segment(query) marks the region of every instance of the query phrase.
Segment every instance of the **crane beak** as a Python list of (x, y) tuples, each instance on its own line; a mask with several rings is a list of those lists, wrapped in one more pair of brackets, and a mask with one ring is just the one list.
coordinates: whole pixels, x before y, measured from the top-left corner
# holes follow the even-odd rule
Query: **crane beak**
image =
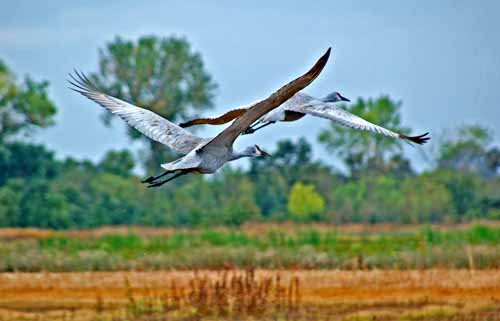
[(339, 96), (341, 99), (341, 101), (351, 102), (349, 101), (351, 100), (339, 94)]
[(272, 157), (272, 155), (266, 152), (261, 150), (261, 156), (264, 157)]

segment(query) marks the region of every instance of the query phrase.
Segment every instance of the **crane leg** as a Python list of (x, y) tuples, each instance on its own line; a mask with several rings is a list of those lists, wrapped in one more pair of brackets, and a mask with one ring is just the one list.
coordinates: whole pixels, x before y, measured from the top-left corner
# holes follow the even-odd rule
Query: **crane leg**
[(157, 176), (151, 176), (141, 181), (141, 183), (152, 183), (156, 180), (170, 173), (175, 172), (173, 171), (165, 171), (165, 172)]
[(242, 135), (251, 134), (262, 128), (263, 128), (271, 124), (275, 123), (274, 121), (270, 121), (256, 128), (253, 126), (250, 127), (245, 130), (242, 134)]
[(191, 171), (182, 170), (182, 171), (165, 180), (151, 184), (147, 186), (149, 188), (154, 187), (158, 187), (163, 185), (164, 184), (181, 176), (189, 173)]

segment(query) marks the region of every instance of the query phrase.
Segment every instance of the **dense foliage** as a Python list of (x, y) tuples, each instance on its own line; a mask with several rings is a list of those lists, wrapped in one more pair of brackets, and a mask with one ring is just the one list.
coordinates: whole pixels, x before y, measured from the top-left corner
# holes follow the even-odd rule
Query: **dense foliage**
[(399, 223), (462, 222), (480, 218), (500, 219), (500, 176), (484, 177), (478, 173), (466, 172), (440, 167), (418, 174), (408, 174), (403, 177), (389, 173), (367, 172), (364, 176), (354, 177), (336, 172), (320, 162), (311, 160), (310, 155), (300, 155), (309, 145), (303, 138), (296, 142), (286, 141), (280, 143), (272, 159), (255, 159), (248, 170), (235, 169), (229, 166), (210, 177), (195, 175), (184, 177), (160, 189), (146, 189), (132, 171), (134, 164), (133, 155), (127, 151), (109, 151), (99, 163), (69, 159), (63, 160), (55, 159), (53, 153), (42, 146), (18, 142), (4, 143), (0, 147), (0, 226), (32, 226), (52, 228), (91, 227), (106, 225), (137, 224), (155, 226), (200, 226), (223, 224), (238, 225), (247, 221), (274, 221), (293, 220), (302, 222), (369, 223), (392, 222)]
[(48, 126), (52, 123), (52, 119), (56, 112), (56, 108), (47, 95), (48, 82), (44, 81), (38, 82), (27, 76), (21, 84), (3, 62), (0, 58), (0, 143), (20, 134), (31, 134), (35, 128)]

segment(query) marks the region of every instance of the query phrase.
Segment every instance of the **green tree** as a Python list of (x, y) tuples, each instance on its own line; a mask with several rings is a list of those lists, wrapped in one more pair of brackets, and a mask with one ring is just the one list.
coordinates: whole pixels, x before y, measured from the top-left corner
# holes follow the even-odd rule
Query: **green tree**
[(71, 222), (68, 211), (68, 204), (63, 196), (53, 190), (49, 181), (41, 179), (31, 181), (29, 184), (25, 185), (19, 203), (19, 217), (18, 226), (23, 227), (37, 227), (59, 229), (71, 227)]
[[(363, 132), (332, 123), (328, 129), (322, 131), (319, 136), (319, 141), (325, 145), (327, 149), (337, 154), (344, 162), (352, 174), (369, 169), (385, 173), (388, 157), (401, 153), (402, 147), (402, 141), (369, 132)], [(389, 129), (402, 133), (408, 133), (410, 129), (402, 126), (400, 110), (402, 103), (391, 100), (388, 96), (382, 96), (374, 100), (372, 99), (365, 100), (359, 97), (356, 103), (348, 106), (342, 106), (346, 110), (371, 122)]]
[(442, 140), (438, 147), (437, 164), (438, 168), (476, 174), (489, 178), (496, 176), (500, 167), (500, 150), (492, 145), (493, 137), (493, 131), (487, 128), (479, 125), (465, 125), (460, 127)]
[(266, 217), (278, 219), (285, 219), (286, 213), (287, 196), (290, 187), (288, 186), (287, 179), (280, 171), (274, 168), (263, 168), (258, 171), (250, 171), (249, 176), (255, 187), (254, 198), (255, 196), (255, 202), (259, 208), (263, 216)]
[(484, 185), (483, 180), (479, 176), (468, 173), (464, 173), (459, 171), (443, 170), (432, 171), (433, 179), (446, 186), (451, 196), (452, 204), (452, 216), (455, 221), (464, 221), (466, 215), (472, 211), (478, 204), (479, 199), (478, 195)]
[(92, 202), (90, 213), (95, 220), (89, 224), (90, 226), (109, 225), (138, 224), (141, 222), (141, 218), (148, 210), (147, 198), (145, 195), (146, 191), (145, 187), (137, 183), (136, 179), (130, 178), (126, 178), (107, 173), (103, 173), (92, 177), (89, 185)]
[(98, 165), (99, 169), (105, 172), (113, 174), (124, 177), (128, 177), (132, 176), (132, 171), (135, 165), (133, 157), (131, 153), (127, 150), (116, 151), (112, 150), (113, 151), (108, 151), (104, 157)]
[(203, 179), (201, 176), (195, 176), (183, 185), (175, 189), (170, 221), (175, 225), (187, 226), (208, 225), (239, 225), (245, 222), (259, 217), (259, 209), (254, 201), (254, 186), (245, 173), (240, 170), (236, 170), (228, 166), (219, 171), (212, 180)]
[(446, 221), (452, 218), (453, 209), (452, 196), (448, 188), (436, 179), (432, 173), (427, 173), (416, 177), (408, 177), (403, 182), (400, 190), (402, 201), (400, 214), (402, 223), (433, 223)]
[(291, 215), (291, 218), (298, 221), (309, 221), (313, 219), (319, 219), (321, 214), (325, 211), (325, 202), (321, 195), (316, 192), (313, 185), (308, 185), (298, 182), (293, 185), (291, 190), (288, 202), (288, 209)]
[(400, 206), (402, 195), (400, 188), (399, 180), (389, 175), (370, 175), (362, 178), (366, 187), (366, 193), (365, 198), (361, 205), (360, 212), (363, 222), (373, 224), (385, 221), (399, 222), (399, 216), (401, 215)]
[(71, 227), (86, 228), (93, 226), (93, 222), (95, 222), (94, 213), (92, 209), (95, 205), (96, 199), (89, 182), (97, 175), (97, 171), (83, 162), (79, 162), (72, 160), (66, 160), (63, 165), (63, 169), (58, 177), (51, 182), (52, 190), (56, 193), (63, 196), (67, 202), (67, 210), (69, 218), (71, 222)]
[(365, 200), (368, 188), (365, 180), (350, 180), (333, 188), (333, 195), (331, 203), (333, 211), (330, 215), (330, 220), (339, 223), (346, 223), (351, 222), (358, 223), (363, 221), (361, 214), (361, 209)]
[(245, 173), (240, 170), (233, 170), (229, 168), (222, 172), (223, 176), (216, 182), (216, 188), (218, 200), (218, 204), (222, 204), (223, 219), (222, 223), (228, 225), (235, 225), (237, 226), (250, 220), (254, 220), (260, 216), (260, 212), (258, 207), (254, 201), (254, 186)]
[[(99, 72), (92, 75), (97, 84), (109, 94), (148, 109), (170, 120), (175, 122), (193, 115), (193, 113), (212, 107), (214, 92), (216, 86), (212, 79), (205, 69), (200, 54), (192, 51), (187, 39), (177, 37), (161, 38), (153, 36), (142, 36), (135, 42), (118, 37), (104, 48), (100, 50), (99, 67)], [(147, 169), (156, 170), (159, 163), (169, 157), (169, 152), (160, 144), (148, 139), (130, 127), (128, 132), (131, 139), (141, 139), (148, 144), (147, 154), (144, 164)], [(105, 113), (103, 118), (106, 124), (110, 123), (110, 113)]]
[(53, 123), (53, 117), (56, 112), (56, 108), (52, 102), (48, 97), (47, 91), (49, 84), (47, 81), (37, 82), (27, 75), (22, 83), (18, 83), (15, 77), (7, 67), (4, 62), (0, 60), (0, 143), (5, 142), (7, 139), (15, 137), (19, 134), (31, 134), (36, 127), (47, 127)]
[(355, 180), (350, 180), (345, 184), (337, 186), (333, 189), (333, 194), (332, 207), (334, 210), (332, 220), (339, 222), (359, 222), (372, 224), (386, 221), (399, 222), (400, 213), (400, 205), (402, 196), (399, 184), (399, 180), (392, 176), (384, 175), (367, 175)]
[(473, 218), (481, 217), (485, 216), (490, 219), (500, 219), (500, 178), (498, 175), (495, 179), (487, 179), (478, 191), (478, 198), (476, 214)]
[(34, 178), (45, 178), (50, 179), (55, 177), (60, 170), (60, 163), (55, 158), (53, 152), (47, 150), (44, 146), (27, 144), (19, 142), (10, 142), (8, 143), (0, 144), (0, 168), (2, 169), (0, 172), (0, 185), (4, 184), (9, 179), (19, 177), (26, 179), (28, 181)]
[(329, 168), (317, 161), (312, 161), (312, 147), (308, 141), (302, 137), (296, 141), (288, 140), (283, 140), (278, 142), (277, 147), (272, 158), (252, 159), (250, 169), (248, 174), (255, 186), (255, 200), (264, 216), (279, 219), (285, 219), (288, 194), (293, 184), (299, 181), (316, 186), (321, 194), (325, 195), (331, 190), (332, 186), (336, 179)]
[(222, 212), (221, 208), (224, 204), (219, 204), (216, 195), (219, 191), (214, 187), (214, 183), (204, 179), (201, 175), (194, 177), (175, 189), (173, 199), (172, 210), (166, 213), (169, 225), (184, 226), (195, 226), (203, 224), (209, 225), (218, 223), (222, 225)]
[(22, 189), (23, 180), (11, 180), (6, 184), (0, 187), (0, 227), (10, 227), (19, 226), (20, 216), (19, 206), (21, 194), (18, 190)]

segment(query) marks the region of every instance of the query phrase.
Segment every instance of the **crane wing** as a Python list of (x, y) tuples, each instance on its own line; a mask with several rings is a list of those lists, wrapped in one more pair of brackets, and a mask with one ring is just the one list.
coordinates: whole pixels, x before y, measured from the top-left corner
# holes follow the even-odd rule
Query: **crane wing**
[(233, 120), (238, 117), (242, 116), (248, 109), (246, 108), (238, 108), (229, 111), (217, 117), (213, 118), (201, 118), (193, 119), (189, 121), (179, 124), (180, 127), (184, 128), (189, 127), (195, 125), (207, 124), (212, 125), (218, 125), (225, 124)]
[[(243, 115), (254, 103), (242, 106), (231, 110), (219, 116), (211, 118), (199, 118), (190, 120), (179, 124), (179, 126), (184, 128), (189, 127), (196, 125), (208, 124), (211, 125), (218, 125), (225, 124)], [(294, 111), (295, 107), (309, 102), (313, 100), (314, 98), (304, 93), (298, 92), (280, 106), (284, 106), (285, 109), (289, 110)], [(276, 112), (275, 108), (272, 112)], [(260, 120), (265, 119), (265, 114), (264, 117)]]
[(224, 146), (228, 148), (232, 146), (237, 137), (243, 132), (252, 124), (261, 117), (282, 104), (299, 91), (307, 86), (320, 74), (327, 62), (332, 48), (329, 48), (324, 55), (320, 57), (313, 67), (306, 73), (285, 85), (265, 99), (252, 105), (244, 114), (236, 119), (233, 123), (204, 146), (203, 149), (212, 146)]
[(117, 98), (104, 94), (82, 73), (75, 71), (76, 76), (69, 74), (72, 80), (68, 80), (72, 86), (71, 89), (81, 94), (97, 103), (112, 113), (118, 115), (129, 125), (133, 127), (141, 133), (146, 136), (169, 147), (173, 150), (182, 154), (186, 154), (201, 144), (209, 140), (192, 135), (186, 130), (182, 128), (151, 111), (131, 104)]
[(351, 113), (331, 103), (320, 102), (318, 103), (304, 105), (298, 108), (294, 108), (294, 111), (298, 111), (319, 117), (328, 119), (350, 128), (377, 133), (386, 136), (394, 138), (398, 138), (419, 144), (425, 144), (430, 138), (427, 133), (417, 136), (407, 136), (390, 130), (367, 121), (362, 118)]

